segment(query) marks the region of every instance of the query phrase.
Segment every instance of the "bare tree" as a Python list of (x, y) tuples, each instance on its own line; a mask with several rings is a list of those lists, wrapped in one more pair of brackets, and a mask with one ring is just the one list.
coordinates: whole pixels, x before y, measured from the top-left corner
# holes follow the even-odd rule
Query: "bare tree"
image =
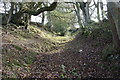
[(94, 0), (93, 0), (94, 2), (94, 4), (97, 9), (97, 16), (99, 23), (101, 21), (100, 18), (100, 9), (99, 8), (100, 4), (99, 0), (98, 0), (96, 4)]
[(82, 29), (84, 26), (84, 25), (82, 21), (82, 19), (80, 15), (80, 10), (79, 3), (77, 2), (74, 4), (73, 2), (73, 6), (75, 10), (76, 16), (77, 16), (78, 22)]

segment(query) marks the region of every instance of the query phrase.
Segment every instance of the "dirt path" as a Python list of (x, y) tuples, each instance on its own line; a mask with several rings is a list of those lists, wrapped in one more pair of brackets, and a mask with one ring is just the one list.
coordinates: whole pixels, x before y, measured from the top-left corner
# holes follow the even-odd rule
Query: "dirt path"
[[(77, 36), (74, 40), (66, 44), (65, 48), (59, 52), (55, 53), (56, 52), (50, 53), (43, 53), (37, 56), (36, 59), (36, 60), (31, 68), (32, 73), (31, 74), (29, 77), (34, 78), (65, 78), (87, 78), (91, 77), (98, 78), (112, 78), (113, 75), (109, 72), (101, 68), (99, 65), (102, 64), (101, 58), (100, 55), (100, 51), (103, 49), (104, 45), (102, 41), (102, 40), (99, 39), (93, 40), (89, 38), (83, 39), (81, 37)], [(97, 42), (99, 42), (101, 43), (100, 46), (96, 47), (93, 46), (96, 45)]]

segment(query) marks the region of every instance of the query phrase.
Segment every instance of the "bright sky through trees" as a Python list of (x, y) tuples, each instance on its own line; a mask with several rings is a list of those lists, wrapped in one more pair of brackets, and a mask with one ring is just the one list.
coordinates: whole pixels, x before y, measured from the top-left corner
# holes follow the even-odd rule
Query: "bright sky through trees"
[[(41, 22), (42, 20), (41, 16), (42, 17), (41, 13), (40, 15), (36, 16), (32, 16), (31, 19), (32, 22)], [(97, 17), (97, 9), (93, 10), (95, 11), (94, 14), (93, 14), (91, 19), (97, 22), (98, 22), (96, 15)], [(1, 1), (0, 4), (0, 12), (4, 12), (5, 10), (4, 9), (4, 5)], [(106, 11), (107, 10), (106, 5), (107, 4), (106, 0), (100, 0), (103, 2), (104, 6), (104, 10)], [(46, 17), (45, 16), (45, 20), (44, 24), (46, 24), (48, 21)], [(7, 10), (9, 10), (9, 8), (10, 4), (7, 4)], [(92, 0), (91, 5), (93, 4), (93, 0)], [(93, 7), (90, 9), (94, 9), (94, 5)], [(83, 0), (86, 2), (88, 0)], [(96, 3), (98, 0), (95, 0)], [(101, 11), (100, 9), (100, 13), (101, 15)], [(94, 11), (90, 11), (90, 13), (92, 12)]]

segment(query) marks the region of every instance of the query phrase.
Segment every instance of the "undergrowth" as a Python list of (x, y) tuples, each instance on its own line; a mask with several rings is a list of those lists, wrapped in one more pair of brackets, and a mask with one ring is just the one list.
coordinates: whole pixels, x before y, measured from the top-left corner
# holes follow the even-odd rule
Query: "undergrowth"
[(115, 51), (117, 50), (112, 46), (114, 45), (109, 44), (111, 45), (107, 45), (103, 50), (101, 54), (102, 59), (104, 63), (100, 65), (102, 66), (101, 67), (109, 71), (117, 71), (113, 74), (116, 74), (114, 76), (118, 77), (120, 74), (120, 64), (119, 66), (120, 60), (120, 56), (119, 51)]

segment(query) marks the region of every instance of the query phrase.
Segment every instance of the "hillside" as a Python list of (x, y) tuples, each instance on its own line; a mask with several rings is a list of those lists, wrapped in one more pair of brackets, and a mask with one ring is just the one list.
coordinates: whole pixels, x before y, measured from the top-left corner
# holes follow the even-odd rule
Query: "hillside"
[[(3, 60), (3, 78), (52, 78), (91, 78), (89, 77), (98, 78), (114, 78), (119, 76), (118, 71), (114, 70), (116, 67), (112, 67), (112, 64), (117, 64), (117, 62), (115, 63), (108, 62), (104, 62), (102, 56), (101, 57), (102, 52), (106, 46), (111, 44), (111, 40), (105, 37), (100, 37), (100, 36), (95, 38), (93, 37), (85, 37), (80, 33), (75, 36), (57, 36), (49, 32), (48, 32), (43, 28), (39, 28), (33, 25), (29, 26), (28, 30), (17, 29), (11, 28), (9, 24), (7, 27), (2, 29), (2, 38), (3, 48), (2, 52)], [(112, 71), (111, 67), (112, 68), (114, 69)]]
[(3, 77), (14, 77), (12, 78), (19, 77), (26, 77), (30, 71), (30, 68), (32, 64), (35, 60), (36, 56), (42, 54), (46, 52), (51, 52), (49, 51), (57, 52), (59, 51), (61, 46), (64, 46), (64, 43), (69, 41), (69, 40), (73, 38), (68, 37), (64, 37), (56, 36), (51, 33), (46, 32), (44, 29), (35, 27), (36, 26), (30, 26), (29, 29), (30, 30), (24, 31), (20, 29), (17, 29), (11, 28), (10, 24), (7, 28), (3, 28), (2, 31), (2, 40), (3, 48), (2, 52), (3, 60)]

